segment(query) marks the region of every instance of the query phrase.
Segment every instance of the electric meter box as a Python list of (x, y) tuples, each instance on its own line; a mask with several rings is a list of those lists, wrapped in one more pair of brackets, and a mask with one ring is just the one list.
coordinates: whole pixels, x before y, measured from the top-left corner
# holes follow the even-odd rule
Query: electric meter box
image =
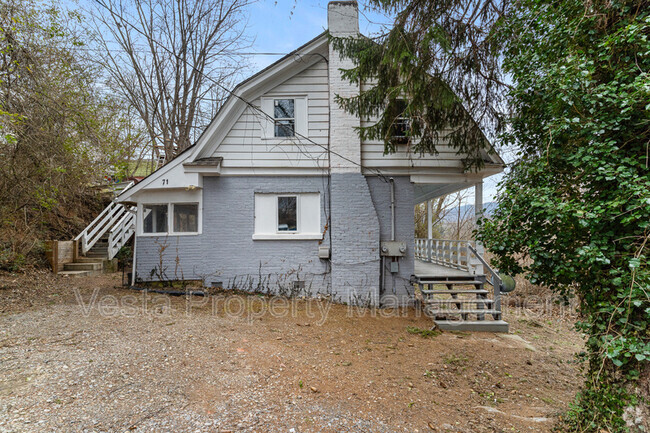
[(386, 241), (381, 243), (381, 250), (380, 252), (381, 256), (392, 257), (403, 257), (407, 251), (406, 242), (396, 241)]

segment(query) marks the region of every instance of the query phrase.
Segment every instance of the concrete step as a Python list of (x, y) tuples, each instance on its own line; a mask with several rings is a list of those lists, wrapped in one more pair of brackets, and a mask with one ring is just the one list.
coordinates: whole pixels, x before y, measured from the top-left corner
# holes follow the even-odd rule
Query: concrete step
[(473, 290), (453, 289), (449, 289), (445, 290), (419, 290), (424, 295), (448, 294), (479, 294), (486, 295), (489, 293), (488, 290), (480, 289)]
[(457, 321), (441, 320), (434, 320), (439, 329), (447, 331), (458, 331), (481, 332), (487, 332), (508, 333), (509, 329), (509, 324), (502, 320), (491, 320), (475, 321), (461, 320)]
[(81, 277), (94, 275), (96, 271), (79, 270), (73, 271), (65, 271), (65, 270), (57, 273), (57, 275), (67, 277)]
[(101, 271), (103, 268), (103, 262), (91, 262), (89, 263), (70, 263), (64, 264), (64, 271)]

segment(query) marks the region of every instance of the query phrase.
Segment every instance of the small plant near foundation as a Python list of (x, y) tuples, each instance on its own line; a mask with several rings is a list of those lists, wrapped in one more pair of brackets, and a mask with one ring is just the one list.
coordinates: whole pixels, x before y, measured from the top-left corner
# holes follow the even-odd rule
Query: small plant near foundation
[(406, 331), (410, 334), (418, 335), (422, 337), (423, 338), (431, 338), (436, 337), (441, 334), (441, 331), (436, 329), (429, 330), (427, 329), (423, 329), (411, 326), (407, 326)]

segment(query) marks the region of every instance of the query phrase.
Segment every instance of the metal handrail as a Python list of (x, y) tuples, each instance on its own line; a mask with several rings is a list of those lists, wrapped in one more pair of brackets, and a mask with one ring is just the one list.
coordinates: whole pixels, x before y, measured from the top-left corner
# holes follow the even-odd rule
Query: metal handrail
[(484, 268), (491, 276), (491, 280), (487, 281), (493, 286), (494, 296), (494, 300), (495, 302), (494, 307), (497, 311), (501, 311), (501, 301), (500, 294), (502, 282), (501, 278), (498, 274), (488, 263), (477, 251), (473, 246), (469, 246), (469, 249), (478, 260), (480, 261)]

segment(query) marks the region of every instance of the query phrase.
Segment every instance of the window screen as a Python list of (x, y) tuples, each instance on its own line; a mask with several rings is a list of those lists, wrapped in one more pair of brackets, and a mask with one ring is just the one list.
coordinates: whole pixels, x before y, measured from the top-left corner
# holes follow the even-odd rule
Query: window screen
[(168, 231), (167, 217), (168, 211), (168, 205), (143, 205), (143, 233), (164, 233)]
[(291, 137), (295, 136), (295, 99), (274, 99), (274, 110), (275, 128), (274, 133), (275, 137)]
[(278, 231), (284, 232), (291, 231), (297, 231), (297, 196), (281, 196), (276, 199), (278, 199)]
[(188, 232), (193, 233), (198, 232), (198, 204), (173, 204), (173, 224), (174, 232)]

